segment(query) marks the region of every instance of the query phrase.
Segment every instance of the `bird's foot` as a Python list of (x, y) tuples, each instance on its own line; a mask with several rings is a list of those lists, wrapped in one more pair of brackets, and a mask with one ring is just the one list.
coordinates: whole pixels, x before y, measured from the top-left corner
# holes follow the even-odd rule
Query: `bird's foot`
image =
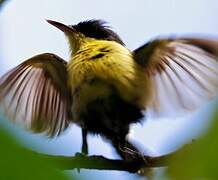
[(127, 160), (142, 162), (144, 163), (142, 164), (146, 164), (145, 165), (149, 163), (146, 156), (142, 153), (131, 149), (127, 147), (124, 147), (124, 152), (125, 152), (127, 156), (126, 157)]
[(75, 158), (82, 158), (87, 156), (87, 154), (85, 154), (82, 152), (79, 152), (75, 153)]
[[(84, 152), (80, 153), (82, 152), (78, 152), (76, 153), (75, 154), (75, 158), (81, 159), (82, 158), (87, 156), (87, 154), (82, 153)], [(77, 168), (77, 172), (80, 173), (81, 172), (80, 168)]]
[(132, 161), (135, 163), (132, 163), (136, 166), (134, 167), (136, 171), (135, 172), (140, 176), (146, 177), (148, 178), (152, 178), (154, 173), (154, 169), (152, 168), (148, 168), (149, 164), (149, 157), (141, 153), (137, 152), (134, 155), (133, 153), (132, 159), (133, 157)]
[(126, 147), (125, 146), (123, 150), (125, 153), (125, 155), (124, 159), (129, 162), (132, 162), (129, 164), (134, 165), (130, 168), (132, 172), (140, 174), (141, 169), (149, 164), (148, 158), (142, 153), (139, 152)]

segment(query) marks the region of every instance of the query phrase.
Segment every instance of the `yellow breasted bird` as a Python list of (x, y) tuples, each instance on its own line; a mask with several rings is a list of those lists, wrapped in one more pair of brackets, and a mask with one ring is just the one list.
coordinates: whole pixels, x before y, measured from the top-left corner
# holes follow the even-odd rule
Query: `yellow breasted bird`
[(92, 20), (81, 22), (76, 25), (68, 26), (58, 22), (48, 20), (48, 22), (59, 29), (64, 32), (68, 40), (71, 53), (69, 62), (64, 61), (63, 59), (54, 54), (46, 53), (35, 56), (25, 61), (4, 75), (0, 80), (0, 105), (5, 114), (13, 121), (23, 124), (28, 128), (37, 133), (43, 132), (52, 137), (58, 135), (66, 129), (71, 122), (81, 126), (83, 139), (82, 152), (88, 154), (88, 147), (86, 137), (88, 133), (100, 134), (111, 142), (121, 157), (126, 160), (131, 160), (141, 158), (141, 154), (139, 150), (129, 142), (127, 137), (131, 123), (138, 123), (143, 118), (145, 110), (151, 110), (155, 115), (175, 114), (184, 110), (192, 110), (216, 95), (218, 88), (218, 41), (206, 38), (163, 38), (153, 40), (133, 51), (126, 48), (121, 38), (100, 20)]

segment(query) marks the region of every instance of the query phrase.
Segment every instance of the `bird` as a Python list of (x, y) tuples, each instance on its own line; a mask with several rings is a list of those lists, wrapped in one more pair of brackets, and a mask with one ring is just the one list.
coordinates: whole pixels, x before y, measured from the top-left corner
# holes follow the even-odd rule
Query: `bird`
[(60, 22), (49, 20), (47, 22), (64, 33), (68, 41), (70, 52), (70, 57), (68, 61), (52, 53), (44, 53), (31, 57), (9, 71), (0, 78), (0, 106), (2, 113), (14, 122), (21, 124), (35, 133), (43, 133), (52, 138), (60, 135), (72, 123), (81, 127), (82, 135), (81, 153), (88, 156), (88, 147), (87, 134), (93, 134), (100, 135), (110, 142), (122, 159), (128, 161), (143, 159), (143, 153), (129, 140), (128, 135), (132, 124), (141, 122), (146, 119), (146, 112), (151, 112), (156, 117), (161, 117), (180, 114), (194, 110), (216, 96), (218, 91), (218, 42), (216, 38), (188, 36), (180, 37), (162, 37), (154, 38), (138, 48), (132, 51), (128, 49), (117, 33), (103, 20), (92, 19), (80, 22), (74, 25), (66, 25)]

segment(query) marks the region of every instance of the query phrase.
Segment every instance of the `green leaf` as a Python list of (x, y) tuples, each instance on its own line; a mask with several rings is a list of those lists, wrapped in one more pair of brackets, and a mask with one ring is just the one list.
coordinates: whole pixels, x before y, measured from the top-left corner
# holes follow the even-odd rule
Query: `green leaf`
[(40, 156), (24, 148), (17, 144), (15, 140), (11, 137), (8, 134), (1, 126), (0, 129), (0, 144), (1, 142), (0, 151), (0, 179), (3, 180), (64, 180), (69, 179), (59, 170), (54, 168), (53, 164), (50, 162), (45, 161), (45, 159), (41, 158), (40, 157)]
[(213, 123), (211, 127), (207, 133), (202, 137), (195, 142), (188, 148), (181, 151), (177, 156), (172, 159), (171, 158), (170, 164), (168, 170), (168, 175), (174, 179), (182, 179), (180, 180), (189, 179), (218, 179), (218, 110), (214, 115), (213, 119)]

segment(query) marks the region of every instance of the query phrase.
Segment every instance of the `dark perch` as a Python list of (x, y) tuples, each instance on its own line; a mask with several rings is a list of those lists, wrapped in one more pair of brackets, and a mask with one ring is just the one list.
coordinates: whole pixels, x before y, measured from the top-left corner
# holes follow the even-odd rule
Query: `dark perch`
[(147, 168), (160, 167), (167, 166), (170, 159), (176, 156), (181, 151), (183, 151), (186, 146), (184, 146), (184, 147), (175, 152), (160, 156), (155, 157), (145, 156), (146, 161), (142, 162), (143, 161), (131, 161), (119, 160), (109, 159), (103, 156), (88, 156), (82, 155), (70, 157), (71, 156), (66, 156), (48, 155), (36, 153), (34, 154), (36, 155), (43, 159), (47, 160), (54, 163), (55, 167), (56, 167), (63, 170), (84, 169), (108, 170), (126, 171), (127, 172), (134, 173), (138, 172), (141, 168)]

